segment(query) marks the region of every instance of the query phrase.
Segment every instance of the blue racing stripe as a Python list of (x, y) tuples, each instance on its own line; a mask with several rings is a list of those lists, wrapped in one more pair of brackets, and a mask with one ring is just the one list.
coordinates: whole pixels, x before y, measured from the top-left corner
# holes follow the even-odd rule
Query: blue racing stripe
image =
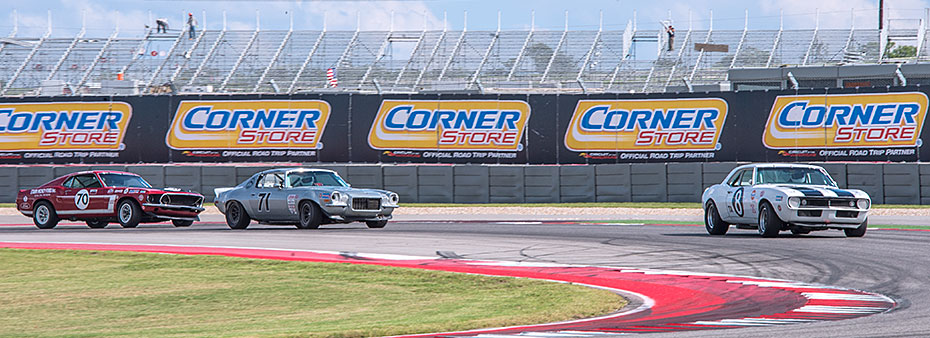
[(854, 197), (854, 193), (853, 195), (851, 192), (839, 189), (828, 188), (828, 190), (829, 190), (837, 194), (838, 197)]
[(810, 197), (822, 197), (823, 195), (820, 191), (811, 188), (805, 187), (789, 186), (784, 187), (796, 190), (805, 195), (803, 196)]

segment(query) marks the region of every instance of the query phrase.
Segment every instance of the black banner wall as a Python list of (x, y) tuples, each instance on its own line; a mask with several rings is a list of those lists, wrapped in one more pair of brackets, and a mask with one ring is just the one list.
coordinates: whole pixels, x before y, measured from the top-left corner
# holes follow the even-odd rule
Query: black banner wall
[(903, 162), (930, 161), (930, 152), (921, 146), (930, 139), (925, 122), (928, 108), (927, 89), (919, 87), (695, 93), (564, 95), (533, 94), (481, 95), (362, 95), (358, 94), (236, 95), (5, 98), (0, 101), (0, 164), (83, 163), (252, 162), (437, 163), (568, 164), (747, 161), (752, 162), (833, 161), (880, 161)]

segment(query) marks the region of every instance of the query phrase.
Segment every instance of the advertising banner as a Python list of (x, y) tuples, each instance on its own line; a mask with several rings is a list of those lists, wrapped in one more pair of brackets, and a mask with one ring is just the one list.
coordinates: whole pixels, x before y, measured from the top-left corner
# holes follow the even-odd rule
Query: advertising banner
[(390, 157), (454, 159), (475, 158), (480, 162), (482, 158), (516, 158), (516, 152), (525, 149), (522, 141), (525, 128), (530, 117), (530, 106), (525, 101), (509, 100), (383, 100), (368, 133), (367, 143), (372, 149), (381, 150)]
[(171, 149), (184, 151), (182, 154), (188, 157), (262, 157), (285, 156), (316, 157), (316, 152), (322, 145), (320, 139), (326, 128), (330, 114), (330, 106), (327, 102), (319, 100), (222, 100), (212, 101), (186, 100), (179, 103), (169, 129), (164, 137), (166, 145)]
[(711, 152), (720, 149), (719, 140), (727, 114), (727, 102), (717, 98), (702, 99), (608, 100), (579, 100), (564, 138), (565, 147), (575, 152), (646, 152), (665, 151), (688, 152)]
[(799, 156), (822, 157), (844, 157), (898, 155), (916, 155), (916, 148), (922, 145), (920, 137), (927, 111), (928, 99), (924, 93), (918, 92), (839, 94), (829, 95), (796, 95), (778, 96), (775, 100), (765, 126), (762, 139), (764, 146), (770, 149), (781, 150), (780, 154), (795, 154)]
[(0, 104), (0, 157), (7, 159), (41, 159), (98, 157), (107, 158), (118, 157), (118, 151), (125, 149), (124, 139), (132, 113), (132, 107), (124, 102), (37, 102), (33, 103)]
[(0, 103), (0, 164), (84, 163), (251, 162), (348, 163), (586, 164), (664, 162), (758, 162), (835, 161), (905, 162), (930, 161), (930, 152), (923, 146), (930, 138), (927, 131), (928, 90), (921, 87), (687, 93), (559, 95), (547, 94), (397, 94), (201, 95), (104, 97), (100, 96), (5, 98)]

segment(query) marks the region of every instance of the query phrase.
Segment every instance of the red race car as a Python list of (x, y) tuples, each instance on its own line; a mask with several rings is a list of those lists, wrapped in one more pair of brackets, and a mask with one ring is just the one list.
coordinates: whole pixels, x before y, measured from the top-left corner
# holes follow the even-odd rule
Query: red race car
[(73, 173), (55, 179), (36, 188), (19, 190), (16, 201), (17, 208), (23, 215), (32, 217), (36, 226), (41, 229), (50, 229), (55, 227), (61, 219), (85, 221), (90, 228), (104, 228), (111, 222), (119, 222), (123, 228), (134, 228), (140, 223), (171, 221), (177, 227), (187, 227), (200, 218), (198, 214), (204, 210), (202, 206), (203, 197), (200, 193), (186, 192), (170, 188), (158, 189), (154, 188), (140, 176), (126, 172), (97, 170)]

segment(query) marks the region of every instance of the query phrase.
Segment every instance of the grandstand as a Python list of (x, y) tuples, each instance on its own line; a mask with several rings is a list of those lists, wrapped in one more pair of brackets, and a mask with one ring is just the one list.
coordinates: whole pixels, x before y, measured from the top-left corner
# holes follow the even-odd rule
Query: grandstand
[[(15, 30), (0, 42), (0, 96), (112, 94), (118, 73), (129, 92), (145, 94), (205, 92), (234, 93), (379, 92), (383, 93), (446, 92), (481, 92), (486, 93), (579, 92), (663, 92), (675, 87), (726, 84), (731, 69), (862, 64), (927, 61), (930, 57), (927, 48), (927, 28), (923, 20), (882, 30), (851, 27), (844, 29), (793, 29), (751, 30), (747, 19), (743, 30), (698, 29), (680, 28), (672, 51), (665, 51), (665, 33), (659, 30), (639, 29), (632, 19), (623, 30), (557, 30), (500, 30), (492, 31), (450, 30), (394, 31), (260, 30), (202, 30), (191, 40), (185, 30), (159, 34), (149, 29), (142, 37), (123, 37), (118, 30), (105, 37), (87, 37), (83, 31), (73, 38), (18, 37)], [(883, 53), (887, 40), (916, 45), (918, 54), (905, 60), (889, 60)], [(658, 49), (654, 59), (635, 56), (636, 44), (650, 44)], [(725, 45), (727, 52), (695, 49), (695, 44)], [(330, 88), (326, 70), (335, 70), (339, 86)]]

